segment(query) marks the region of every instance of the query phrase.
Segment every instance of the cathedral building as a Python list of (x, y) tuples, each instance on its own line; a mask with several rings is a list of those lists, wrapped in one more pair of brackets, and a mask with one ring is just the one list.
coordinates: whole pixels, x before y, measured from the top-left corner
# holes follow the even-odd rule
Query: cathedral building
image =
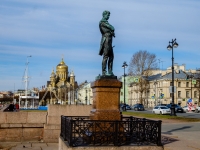
[(41, 100), (41, 105), (54, 104), (75, 104), (76, 96), (76, 92), (75, 92), (78, 87), (77, 83), (75, 80), (75, 76), (73, 71), (72, 70), (69, 74), (68, 70), (68, 66), (67, 66), (62, 58), (61, 62), (57, 65), (56, 70), (57, 71), (52, 70), (52, 72), (50, 76), (50, 81), (47, 81), (47, 86), (46, 91)]

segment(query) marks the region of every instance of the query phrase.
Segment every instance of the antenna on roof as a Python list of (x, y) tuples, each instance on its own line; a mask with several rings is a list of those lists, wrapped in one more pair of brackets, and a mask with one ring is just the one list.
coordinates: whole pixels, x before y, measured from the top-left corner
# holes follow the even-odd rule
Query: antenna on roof
[(162, 71), (163, 69), (163, 62), (165, 61), (161, 61), (162, 65)]

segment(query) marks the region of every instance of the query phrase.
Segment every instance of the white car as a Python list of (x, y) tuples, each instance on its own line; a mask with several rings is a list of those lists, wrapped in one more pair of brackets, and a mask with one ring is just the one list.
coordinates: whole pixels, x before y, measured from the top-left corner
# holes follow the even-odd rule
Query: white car
[(152, 111), (152, 113), (157, 114), (171, 114), (171, 112), (170, 108), (169, 108), (165, 106), (155, 106)]
[[(189, 110), (190, 110), (188, 106), (183, 106), (185, 107), (182, 107), (184, 111), (185, 112), (189, 112)], [(191, 111), (195, 111), (195, 109), (192, 105), (191, 110)]]

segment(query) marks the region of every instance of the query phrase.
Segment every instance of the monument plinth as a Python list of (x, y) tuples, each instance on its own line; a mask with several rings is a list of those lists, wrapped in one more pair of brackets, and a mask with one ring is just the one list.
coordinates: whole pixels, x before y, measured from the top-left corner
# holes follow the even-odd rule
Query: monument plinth
[(91, 85), (93, 92), (93, 108), (91, 111), (90, 118), (93, 120), (121, 120), (121, 114), (119, 109), (120, 101), (120, 89), (122, 86), (122, 82), (119, 81), (115, 78), (109, 78), (103, 77), (93, 82)]

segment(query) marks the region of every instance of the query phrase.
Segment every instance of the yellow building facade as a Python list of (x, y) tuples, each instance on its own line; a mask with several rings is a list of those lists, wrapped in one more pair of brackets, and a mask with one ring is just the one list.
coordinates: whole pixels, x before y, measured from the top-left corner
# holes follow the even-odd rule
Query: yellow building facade
[[(142, 95), (141, 95), (138, 84), (132, 82), (128, 88), (128, 104), (132, 105), (142, 102), (147, 107), (153, 107), (157, 105), (164, 104), (170, 104), (172, 101), (172, 73), (171, 68), (166, 69), (168, 70), (162, 71), (164, 70), (159, 70), (155, 72), (154, 73), (149, 80), (149, 83), (146, 91), (144, 91)], [(200, 81), (198, 76), (199, 74), (200, 73), (195, 70), (186, 70), (181, 66), (175, 66), (174, 77), (174, 85), (175, 89), (174, 94), (174, 103), (179, 105), (183, 107), (187, 105), (187, 101), (192, 98), (192, 103), (195, 105), (200, 105), (200, 89), (199, 85)], [(188, 76), (192, 76), (192, 78), (188, 78)]]

